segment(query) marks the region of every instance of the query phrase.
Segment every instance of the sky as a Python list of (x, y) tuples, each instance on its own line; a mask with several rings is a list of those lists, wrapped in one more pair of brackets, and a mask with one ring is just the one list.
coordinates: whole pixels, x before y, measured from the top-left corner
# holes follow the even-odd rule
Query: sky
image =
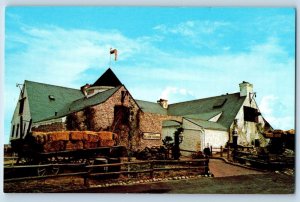
[[(256, 101), (263, 116), (274, 128), (287, 129), (294, 128), (295, 122), (295, 10), (291, 8), (242, 8), (158, 7), (7, 7), (5, 14), (5, 68), (4, 103), (5, 115), (4, 119), (5, 141), (9, 142), (10, 124), (20, 91), (15, 85), (28, 80), (74, 88), (78, 89), (86, 83), (94, 83), (109, 66), (135, 98), (155, 102), (161, 98), (167, 99), (171, 103), (220, 95), (222, 94), (239, 92), (239, 83), (246, 81), (251, 82), (257, 95)], [(114, 62), (109, 53), (110, 48), (116, 48), (118, 52), (118, 60)]]

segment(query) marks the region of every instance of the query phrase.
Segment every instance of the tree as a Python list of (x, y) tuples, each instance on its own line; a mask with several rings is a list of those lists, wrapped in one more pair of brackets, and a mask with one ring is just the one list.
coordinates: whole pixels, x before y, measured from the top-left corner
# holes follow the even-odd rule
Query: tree
[(166, 158), (168, 159), (169, 158), (169, 154), (172, 149), (174, 146), (173, 138), (171, 136), (167, 136), (162, 140), (163, 144), (167, 150), (167, 154)]
[(181, 154), (180, 153), (180, 148), (179, 146), (182, 141), (182, 136), (179, 136), (183, 133), (184, 129), (181, 127), (179, 127), (174, 133), (174, 143), (173, 152), (173, 156), (175, 160), (178, 160)]

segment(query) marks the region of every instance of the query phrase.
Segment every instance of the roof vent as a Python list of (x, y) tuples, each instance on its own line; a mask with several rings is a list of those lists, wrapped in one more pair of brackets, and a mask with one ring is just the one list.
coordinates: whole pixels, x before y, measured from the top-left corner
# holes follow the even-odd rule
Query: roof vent
[(56, 100), (55, 99), (54, 95), (49, 95), (48, 98), (52, 101)]
[(213, 107), (214, 108), (220, 108), (226, 103), (227, 99), (227, 98), (223, 99), (217, 99), (214, 104)]

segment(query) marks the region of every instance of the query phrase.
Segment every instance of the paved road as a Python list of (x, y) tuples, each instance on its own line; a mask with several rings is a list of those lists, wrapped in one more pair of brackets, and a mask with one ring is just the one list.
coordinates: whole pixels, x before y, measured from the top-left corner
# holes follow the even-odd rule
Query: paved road
[(242, 175), (257, 174), (263, 174), (263, 172), (253, 170), (241, 167), (226, 163), (222, 160), (218, 159), (210, 159), (209, 164), (210, 171), (214, 176), (215, 177), (225, 177)]

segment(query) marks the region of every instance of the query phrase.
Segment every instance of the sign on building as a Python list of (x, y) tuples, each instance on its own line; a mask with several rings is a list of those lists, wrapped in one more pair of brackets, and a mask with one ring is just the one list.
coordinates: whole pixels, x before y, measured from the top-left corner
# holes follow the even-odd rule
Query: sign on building
[(161, 134), (159, 133), (143, 133), (143, 139), (154, 140), (160, 140), (161, 138)]

